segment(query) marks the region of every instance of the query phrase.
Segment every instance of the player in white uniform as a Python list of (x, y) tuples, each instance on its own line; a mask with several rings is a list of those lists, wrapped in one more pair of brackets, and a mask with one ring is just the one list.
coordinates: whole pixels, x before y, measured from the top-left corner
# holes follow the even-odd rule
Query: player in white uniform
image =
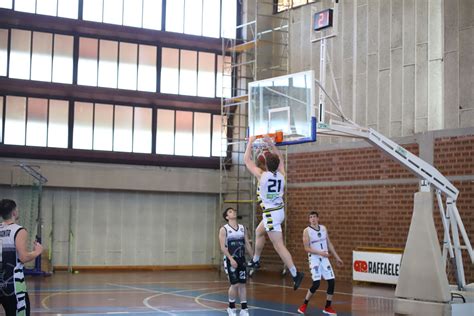
[(246, 295), (246, 290), (247, 270), (245, 256), (246, 249), (251, 257), (253, 254), (247, 232), (244, 226), (237, 223), (237, 211), (230, 207), (223, 212), (223, 217), (228, 223), (220, 228), (219, 235), (220, 246), (224, 256), (224, 268), (231, 284), (228, 291), (229, 299), (228, 315), (232, 316), (237, 315), (236, 311), (235, 302), (237, 295), (239, 295), (241, 306), (240, 316), (249, 316), (248, 311)]
[(343, 265), (343, 262), (336, 252), (334, 247), (330, 241), (326, 227), (319, 224), (319, 216), (316, 211), (312, 211), (309, 215), (309, 220), (310, 224), (303, 232), (303, 237), (304, 249), (308, 254), (309, 266), (311, 271), (313, 283), (306, 295), (304, 303), (299, 307), (298, 312), (304, 314), (307, 308), (308, 302), (319, 287), (321, 278), (322, 277), (328, 282), (327, 299), (323, 313), (331, 315), (338, 315), (331, 306), (332, 298), (334, 293), (335, 281), (335, 277), (329, 258), (329, 252), (333, 254), (337, 261), (337, 265)]
[(292, 275), (294, 283), (294, 290), (296, 290), (300, 285), (304, 275), (302, 272), (298, 272), (291, 255), (284, 244), (281, 225), (285, 218), (283, 197), (284, 193), (285, 179), (285, 173), (283, 157), (279, 151), (268, 137), (264, 139), (272, 151), (265, 154), (265, 158), (266, 170), (259, 168), (252, 159), (252, 145), (256, 137), (250, 137), (244, 156), (244, 161), (249, 171), (257, 177), (259, 183), (257, 192), (261, 201), (262, 213), (262, 220), (256, 228), (255, 254), (249, 266), (255, 268), (259, 268), (259, 259), (265, 243), (265, 232), (267, 233), (276, 251)]

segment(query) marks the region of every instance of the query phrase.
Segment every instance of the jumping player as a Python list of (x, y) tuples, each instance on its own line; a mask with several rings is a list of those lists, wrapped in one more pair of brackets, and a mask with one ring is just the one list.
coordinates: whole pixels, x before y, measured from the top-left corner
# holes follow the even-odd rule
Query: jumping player
[(304, 314), (307, 308), (310, 299), (319, 287), (321, 278), (322, 277), (328, 282), (327, 295), (327, 301), (323, 313), (331, 315), (337, 315), (336, 311), (332, 309), (331, 304), (335, 286), (335, 276), (329, 260), (329, 251), (333, 254), (337, 261), (337, 265), (342, 266), (343, 262), (336, 252), (334, 247), (330, 241), (326, 227), (319, 224), (319, 215), (315, 210), (309, 213), (309, 221), (310, 225), (303, 230), (303, 242), (305, 251), (308, 253), (309, 264), (313, 282), (311, 287), (307, 293), (303, 304), (299, 307), (298, 311), (300, 314)]
[(249, 264), (252, 269), (258, 269), (260, 265), (259, 261), (265, 242), (265, 232), (267, 233), (276, 251), (286, 266), (288, 267), (293, 279), (295, 291), (299, 287), (303, 279), (304, 273), (298, 272), (291, 255), (284, 244), (281, 225), (283, 223), (285, 215), (284, 210), (284, 203), (283, 199), (285, 182), (285, 173), (283, 157), (280, 152), (269, 138), (265, 136), (264, 140), (270, 148), (271, 151), (265, 153), (265, 161), (266, 169), (262, 169), (257, 166), (251, 158), (253, 141), (254, 143), (256, 137), (250, 137), (244, 156), (244, 161), (249, 171), (257, 178), (259, 182), (257, 192), (261, 201), (262, 213), (263, 218), (256, 229), (255, 255)]
[(233, 316), (237, 315), (235, 303), (237, 295), (239, 295), (241, 306), (240, 316), (249, 316), (248, 311), (246, 293), (246, 285), (247, 275), (245, 255), (246, 249), (251, 257), (253, 252), (249, 242), (248, 234), (244, 226), (237, 223), (237, 211), (230, 207), (223, 212), (223, 218), (228, 222), (224, 226), (220, 228), (219, 235), (220, 247), (225, 256), (224, 259), (224, 268), (231, 284), (228, 291), (229, 299), (229, 306), (227, 310), (229, 316)]

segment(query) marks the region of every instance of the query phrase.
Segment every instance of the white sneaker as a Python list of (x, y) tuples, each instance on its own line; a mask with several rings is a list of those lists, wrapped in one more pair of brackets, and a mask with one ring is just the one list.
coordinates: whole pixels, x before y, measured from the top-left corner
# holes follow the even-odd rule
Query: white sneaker
[(240, 316), (249, 316), (249, 314), (248, 309), (241, 309), (239, 315)]
[(230, 308), (227, 308), (228, 315), (231, 316), (235, 316), (237, 315), (235, 307), (234, 309), (233, 309), (229, 307)]

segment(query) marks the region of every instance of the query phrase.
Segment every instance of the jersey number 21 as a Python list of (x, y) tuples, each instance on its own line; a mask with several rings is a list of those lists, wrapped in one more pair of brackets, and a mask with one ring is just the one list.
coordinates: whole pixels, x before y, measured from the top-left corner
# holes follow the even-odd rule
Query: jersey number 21
[[(281, 184), (282, 180), (269, 179), (268, 182), (269, 183), (268, 188), (268, 192), (273, 193), (280, 192), (281, 186)], [(278, 184), (278, 188), (276, 191), (275, 188)]]

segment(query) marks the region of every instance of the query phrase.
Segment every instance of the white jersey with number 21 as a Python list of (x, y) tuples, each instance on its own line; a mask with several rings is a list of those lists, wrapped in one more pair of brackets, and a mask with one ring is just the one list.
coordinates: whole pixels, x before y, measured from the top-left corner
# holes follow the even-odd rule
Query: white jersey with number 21
[(283, 207), (284, 203), (283, 200), (285, 180), (284, 176), (278, 171), (274, 173), (268, 171), (264, 171), (260, 177), (259, 186), (259, 191), (260, 197), (264, 206), (267, 211), (273, 208)]

